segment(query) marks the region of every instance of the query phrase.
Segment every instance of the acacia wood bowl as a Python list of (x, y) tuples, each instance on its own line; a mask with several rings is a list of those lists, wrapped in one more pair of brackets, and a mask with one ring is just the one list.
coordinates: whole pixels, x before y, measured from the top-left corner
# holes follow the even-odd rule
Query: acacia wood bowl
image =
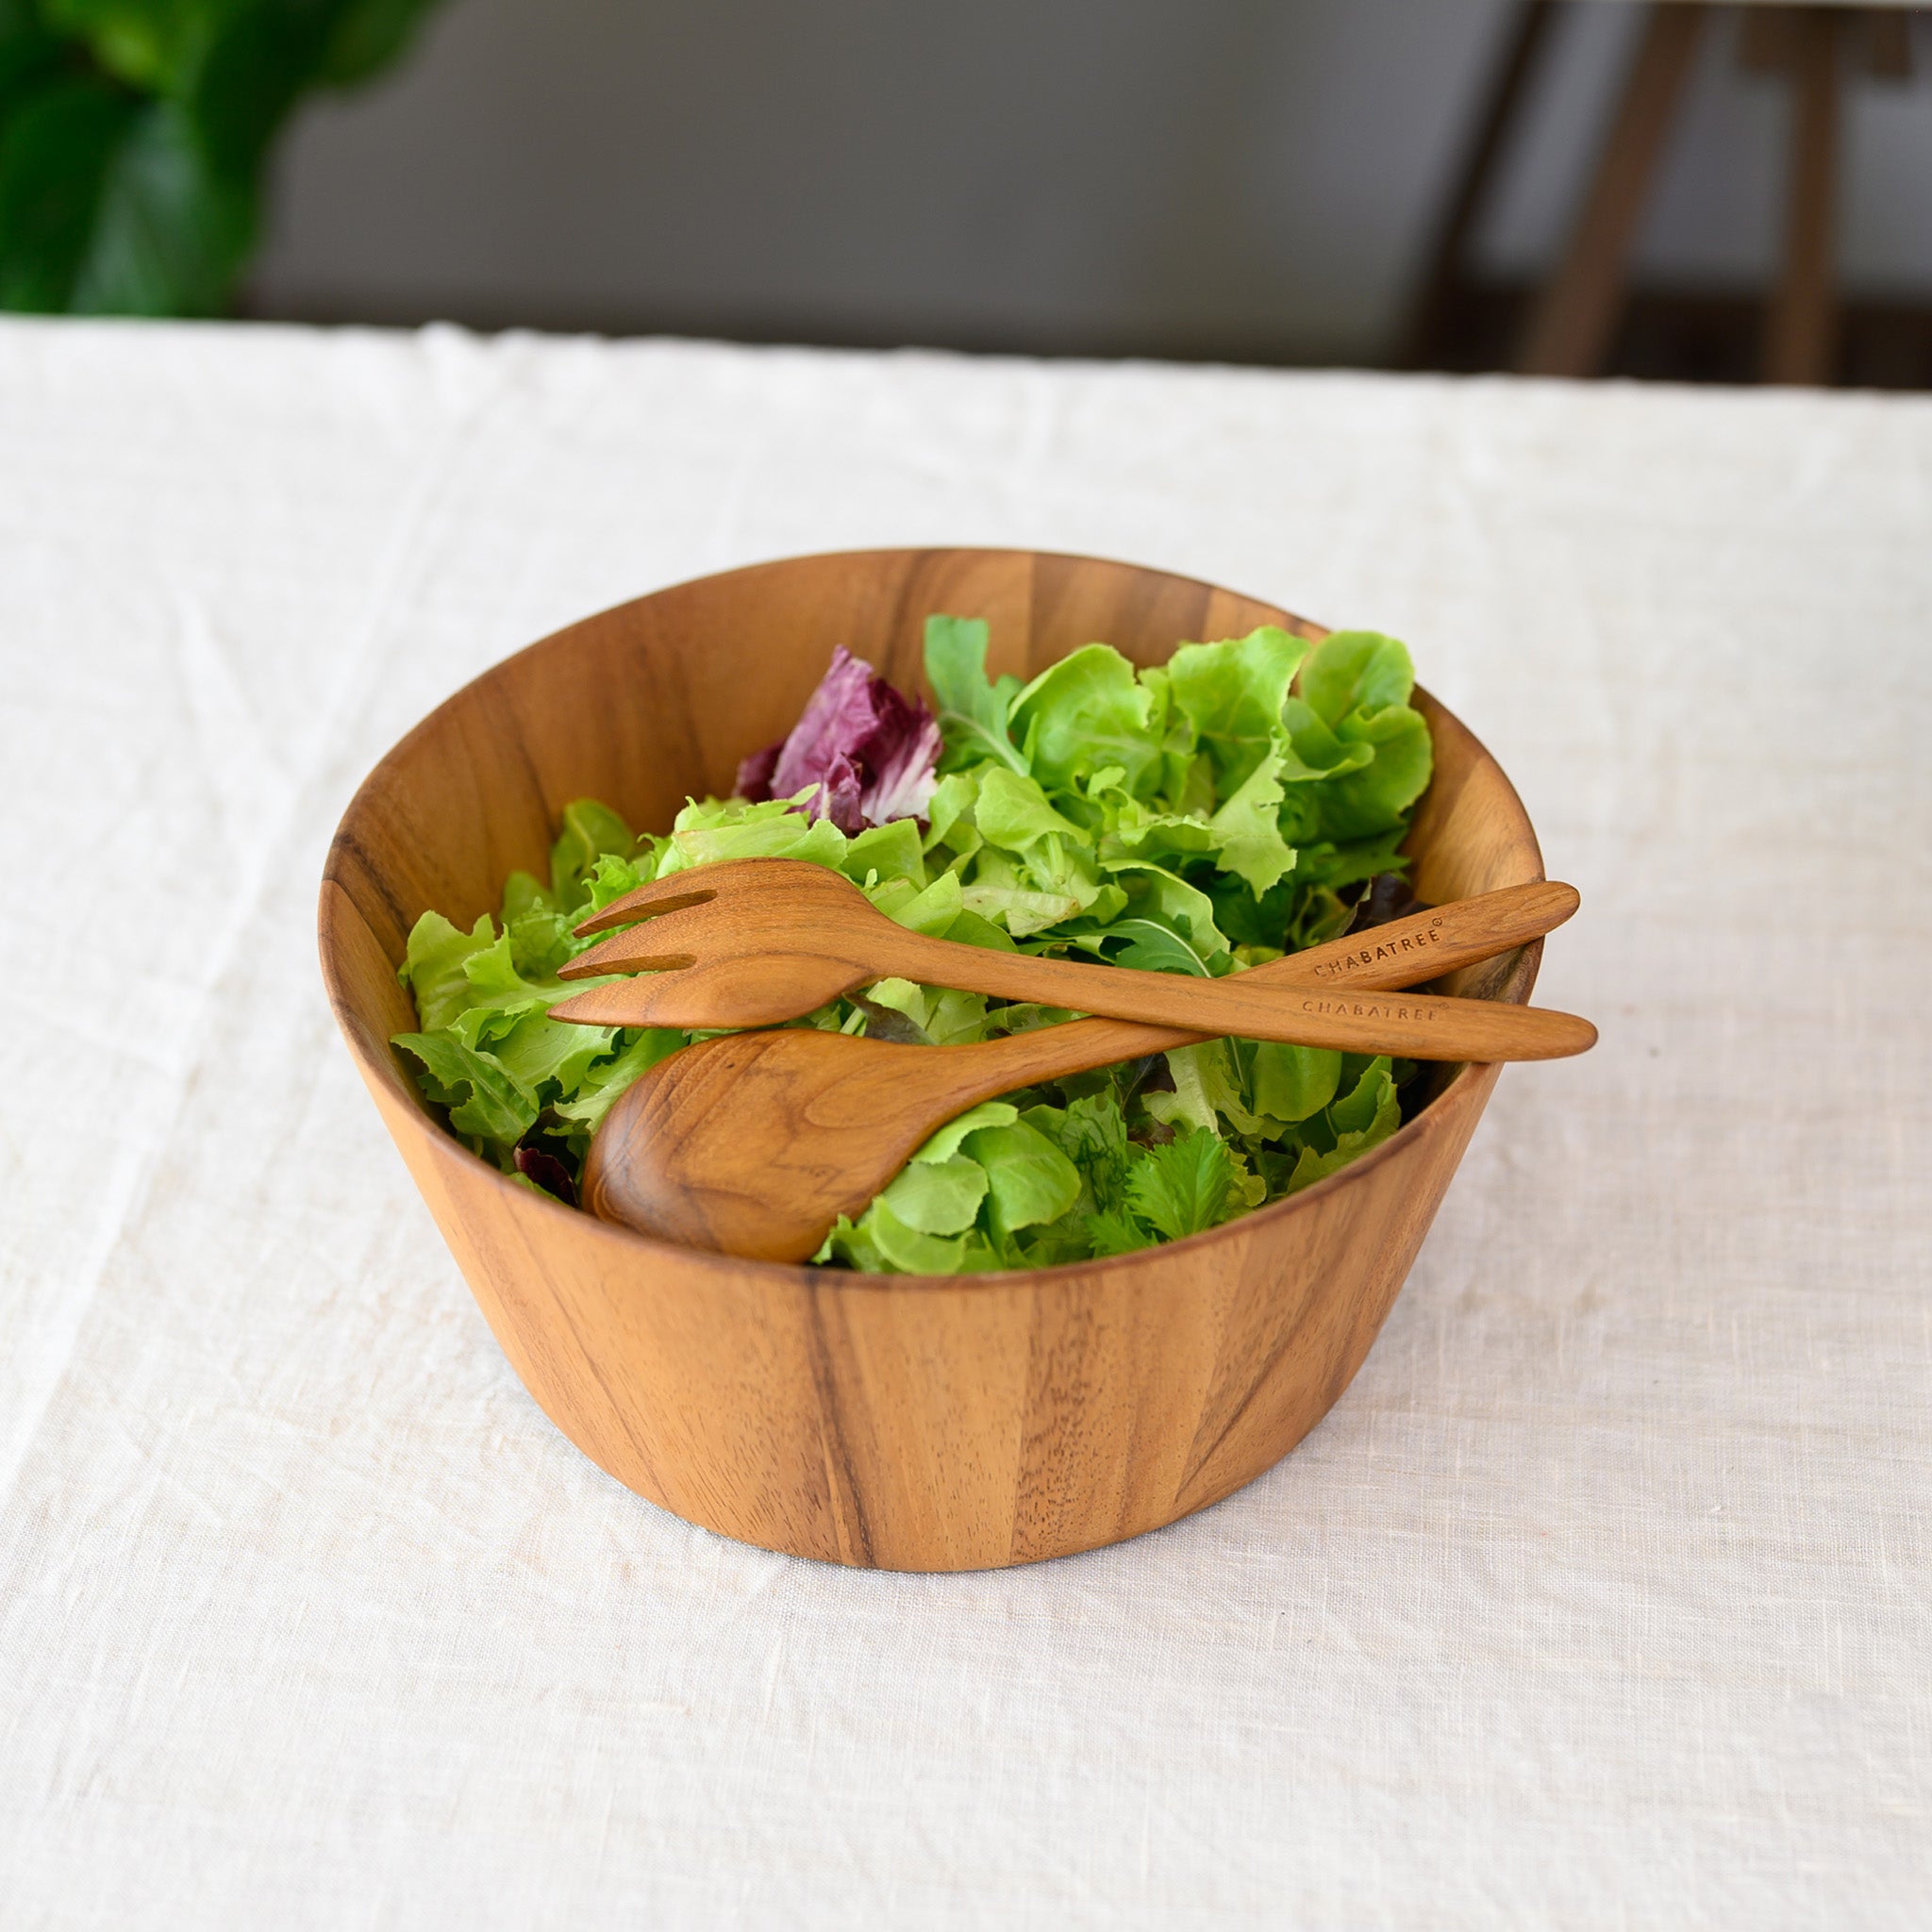
[[(1385, 1320), (1495, 1082), (1496, 1066), (1436, 1069), (1429, 1104), (1387, 1142), (1333, 1177), (1208, 1233), (1136, 1254), (1039, 1271), (942, 1278), (886, 1276), (735, 1259), (658, 1241), (544, 1199), (467, 1152), (431, 1116), (388, 1039), (416, 1023), (396, 974), (411, 924), (432, 907), (464, 925), (495, 908), (511, 869), (543, 872), (559, 808), (578, 795), (606, 799), (638, 828), (666, 829), (687, 796), (727, 792), (741, 757), (786, 732), (841, 641), (906, 690), (920, 683), (923, 618), (936, 610), (991, 620), (991, 671), (1030, 674), (1096, 638), (1150, 665), (1186, 640), (1215, 640), (1274, 622), (1314, 639), (1322, 629), (1260, 602), (1182, 577), (1114, 562), (1024, 551), (896, 550), (795, 558), (679, 585), (580, 622), (501, 663), (449, 699), (381, 760), (345, 811), (327, 862), (318, 915), (323, 973), (339, 1024), (379, 1110), (503, 1350), (537, 1403), (578, 1448), (631, 1490), (691, 1522), (759, 1546), (848, 1565), (923, 1572), (1000, 1567), (1090, 1549), (1148, 1531), (1230, 1495), (1294, 1447), (1344, 1391)], [(1418, 893), (1434, 903), (1543, 876), (1533, 829), (1501, 768), (1450, 712), (1418, 691), (1435, 739), (1436, 769), (1408, 840)], [(1451, 991), (1526, 1002), (1541, 958), (1539, 944), (1446, 978)]]

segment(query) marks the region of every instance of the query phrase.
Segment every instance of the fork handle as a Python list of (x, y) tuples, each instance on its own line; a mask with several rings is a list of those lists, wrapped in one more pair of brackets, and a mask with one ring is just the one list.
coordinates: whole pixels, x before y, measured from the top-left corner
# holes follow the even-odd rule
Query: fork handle
[[(1497, 1061), (1558, 1058), (1586, 1051), (1596, 1040), (1594, 1026), (1574, 1015), (1491, 1001), (1377, 991), (1431, 978), (1541, 935), (1574, 909), (1577, 895), (1568, 886), (1541, 882), (1458, 902), (1224, 978), (1207, 979), (992, 951), (903, 931), (893, 945), (892, 971), (908, 978), (1135, 1023), (1130, 1042), (1091, 1042), (1098, 1065), (1220, 1034), (1433, 1060)], [(1061, 1026), (1056, 1040), (1084, 1056), (1091, 1043)]]

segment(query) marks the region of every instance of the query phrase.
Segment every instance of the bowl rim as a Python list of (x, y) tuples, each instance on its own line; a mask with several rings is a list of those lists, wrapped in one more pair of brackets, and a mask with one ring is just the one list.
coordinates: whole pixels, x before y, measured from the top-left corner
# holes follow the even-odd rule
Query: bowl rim
[[(1329, 629), (1274, 602), (1178, 572), (1081, 553), (1017, 546), (929, 544), (874, 546), (785, 555), (668, 583), (573, 621), (494, 661), (448, 695), (399, 738), (364, 774), (345, 807), (329, 844), (318, 900), (317, 934), (322, 980), (339, 1029), (365, 1081), (392, 1084), (407, 1101), (409, 1124), (438, 1157), (467, 1163), (496, 1185), (508, 1211), (565, 1215), (578, 1236), (609, 1241), (641, 1260), (668, 1257), (724, 1273), (741, 1283), (750, 1278), (789, 1286), (896, 1292), (1067, 1286), (1158, 1266), (1170, 1256), (1198, 1254), (1267, 1224), (1272, 1229), (1311, 1204), (1406, 1156), (1487, 1097), (1473, 1063), (1458, 1063), (1439, 1095), (1379, 1145), (1309, 1187), (1196, 1234), (1123, 1254), (1027, 1269), (941, 1274), (882, 1274), (737, 1257), (673, 1242), (607, 1221), (516, 1182), (467, 1147), (435, 1120), (390, 1051), (379, 1058), (366, 1051), (339, 971), (336, 941), (337, 896), (352, 909), (356, 903), (338, 874), (338, 857), (357, 846), (353, 824), (378, 777), (446, 712), (509, 666), (581, 626), (658, 596), (793, 563), (936, 555), (1035, 558), (1136, 571), (1261, 606), (1326, 636)], [(1503, 784), (1521, 817), (1536, 859), (1536, 879), (1546, 876), (1533, 823), (1506, 770), (1462, 721), (1418, 683), (1423, 693), (1466, 733)], [(1520, 949), (1526, 965), (1511, 976), (1523, 982), (1507, 1002), (1526, 1005), (1537, 975), (1541, 941)]]

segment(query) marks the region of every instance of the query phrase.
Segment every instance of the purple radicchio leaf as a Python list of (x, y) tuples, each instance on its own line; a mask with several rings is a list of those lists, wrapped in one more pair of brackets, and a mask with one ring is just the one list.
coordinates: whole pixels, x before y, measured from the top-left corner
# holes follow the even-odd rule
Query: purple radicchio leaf
[(908, 817), (924, 819), (936, 786), (936, 766), (943, 747), (940, 723), (921, 705), (913, 715), (913, 727), (901, 736), (897, 748), (875, 764), (871, 783), (860, 798), (860, 811), (867, 824), (878, 824)]
[[(812, 817), (829, 819), (846, 836), (856, 836), (868, 823), (861, 810), (862, 780), (859, 769), (845, 752), (834, 752), (820, 773), (820, 790), (808, 807)], [(791, 792), (776, 794), (791, 797)]]
[(750, 802), (764, 802), (772, 798), (771, 778), (784, 746), (784, 741), (780, 740), (745, 758), (739, 766), (733, 793)]
[(740, 768), (738, 793), (749, 799), (794, 797), (808, 788), (816, 788), (808, 807), (811, 816), (828, 818), (848, 836), (893, 819), (924, 816), (936, 784), (935, 768), (942, 745), (940, 725), (922, 701), (908, 701), (865, 662), (836, 646), (830, 666), (784, 743), (748, 758)]

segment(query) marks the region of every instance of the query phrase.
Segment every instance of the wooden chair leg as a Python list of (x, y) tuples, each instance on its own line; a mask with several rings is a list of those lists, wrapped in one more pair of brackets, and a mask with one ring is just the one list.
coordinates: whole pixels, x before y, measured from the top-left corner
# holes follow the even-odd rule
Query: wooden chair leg
[(1557, 10), (1554, 0), (1522, 0), (1501, 64), (1497, 68), (1430, 252), (1404, 335), (1399, 365), (1415, 369), (1439, 365), (1447, 341), (1461, 277), (1462, 258), (1520, 100)]
[(1763, 377), (1773, 383), (1818, 385), (1830, 381), (1834, 361), (1836, 311), (1833, 242), (1837, 171), (1840, 21), (1828, 7), (1810, 7), (1795, 19), (1790, 77), (1792, 107), (1790, 166), (1784, 258), (1768, 322)]
[(1517, 365), (1523, 374), (1584, 376), (1597, 373), (1609, 347), (1622, 307), (1628, 252), (1705, 25), (1703, 7), (1668, 1), (1651, 5), (1639, 50), (1585, 206), (1557, 276), (1537, 304)]

